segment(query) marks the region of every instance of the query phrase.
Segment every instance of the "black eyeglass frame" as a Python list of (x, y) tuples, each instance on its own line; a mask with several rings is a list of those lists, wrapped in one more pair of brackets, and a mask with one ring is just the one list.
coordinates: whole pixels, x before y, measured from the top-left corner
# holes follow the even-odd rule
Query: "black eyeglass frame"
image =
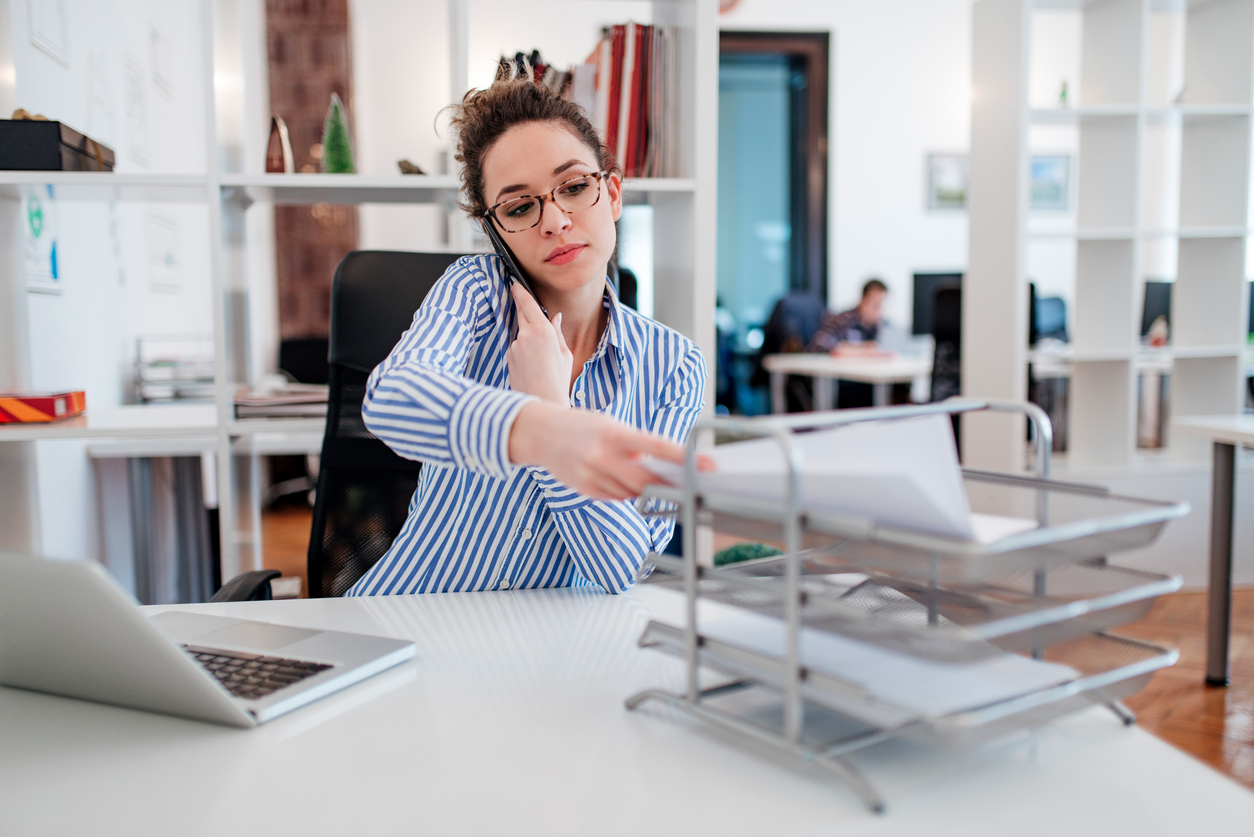
[[(552, 201), (560, 210), (568, 215), (591, 208), (599, 203), (602, 191), (601, 185), (612, 172), (608, 170), (604, 170), (571, 178), (559, 184), (551, 191), (542, 195), (521, 195), (496, 204), (488, 208), (483, 217), (491, 220), (502, 231), (510, 234), (524, 232), (537, 226), (543, 217), (544, 201)], [(535, 222), (530, 226), (516, 230), (508, 230), (496, 214), (496, 210), (504, 205), (528, 199), (540, 201), (539, 210)], [(597, 182), (597, 197), (590, 205), (577, 210), (567, 210), (556, 198), (556, 193), (564, 186), (591, 177)]]

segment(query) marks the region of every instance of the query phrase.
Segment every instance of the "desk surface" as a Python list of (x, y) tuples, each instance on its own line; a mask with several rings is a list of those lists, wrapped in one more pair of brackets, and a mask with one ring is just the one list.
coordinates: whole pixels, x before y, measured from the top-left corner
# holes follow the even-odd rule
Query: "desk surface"
[(16, 834), (105, 834), (125, 822), (127, 834), (338, 835), (370, 834), (649, 835), (1027, 835), (1232, 833), (1254, 821), (1254, 795), (1138, 728), (1124, 728), (1107, 712), (1095, 708), (1040, 732), (969, 751), (941, 752), (893, 742), (854, 757), (889, 802), (885, 817), (869, 814), (848, 790), (824, 772), (732, 742), (660, 705), (628, 713), (622, 700), (644, 686), (680, 687), (683, 672), (675, 660), (634, 645), (647, 618), (650, 590), (615, 597), (566, 589), (339, 600), (310, 600), (201, 606), (204, 610), (309, 627), (329, 627), (410, 638), (419, 645), (416, 660), (258, 729), (243, 731), (0, 687), (0, 832)]
[(769, 355), (763, 358), (763, 365), (769, 372), (829, 377), (868, 383), (902, 383), (931, 374), (931, 359), (896, 355), (882, 358), (844, 357), (821, 353), (784, 353)]
[(1235, 445), (1242, 445), (1254, 447), (1254, 414), (1234, 414), (1232, 415), (1180, 417), (1172, 421), (1173, 431), (1180, 434)]

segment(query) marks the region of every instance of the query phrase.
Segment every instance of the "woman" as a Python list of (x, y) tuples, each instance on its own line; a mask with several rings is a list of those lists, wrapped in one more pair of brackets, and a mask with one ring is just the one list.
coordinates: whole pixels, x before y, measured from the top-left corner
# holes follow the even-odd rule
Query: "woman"
[(622, 206), (620, 172), (580, 108), (525, 80), (510, 80), (470, 93), (453, 111), (467, 212), (478, 221), (496, 224), (539, 299), (505, 280), (497, 255), (463, 257), (436, 283), (398, 345), (370, 377), (363, 408), (366, 425), (399, 454), (425, 462), (406, 523), (389, 551), (348, 593), (358, 595), (593, 585), (617, 594), (631, 585), (647, 552), (663, 549), (674, 529), (670, 520), (644, 516), (630, 500), (656, 479), (638, 460), (647, 455), (680, 463), (685, 439), (701, 409), (706, 376), (704, 360), (690, 340), (617, 304), (605, 278)]

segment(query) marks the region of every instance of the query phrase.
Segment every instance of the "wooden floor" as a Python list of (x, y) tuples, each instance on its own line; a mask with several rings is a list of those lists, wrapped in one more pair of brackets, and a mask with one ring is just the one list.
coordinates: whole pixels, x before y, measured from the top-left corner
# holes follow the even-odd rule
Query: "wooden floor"
[[(1254, 589), (1237, 590), (1234, 597), (1232, 639), (1232, 685), (1224, 689), (1204, 686), (1206, 601), (1204, 593), (1179, 593), (1161, 597), (1143, 620), (1118, 629), (1119, 633), (1181, 650), (1181, 661), (1174, 667), (1157, 673), (1147, 687), (1126, 703), (1137, 713), (1140, 726), (1254, 790)], [(292, 503), (266, 512), (263, 516), (263, 547), (268, 567), (302, 577), (302, 591), (306, 591), (305, 564), (312, 511), (305, 505)]]

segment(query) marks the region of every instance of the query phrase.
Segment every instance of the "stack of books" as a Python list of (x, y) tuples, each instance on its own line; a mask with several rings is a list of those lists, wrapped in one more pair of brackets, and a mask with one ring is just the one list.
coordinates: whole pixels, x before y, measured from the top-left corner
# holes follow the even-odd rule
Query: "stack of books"
[(678, 33), (675, 27), (628, 23), (608, 27), (603, 38), (583, 65), (573, 68), (572, 97), (591, 114), (594, 125), (628, 177), (672, 177), (677, 175), (677, 93)]
[(502, 65), (514, 67), (517, 75), (530, 78), (583, 108), (627, 177), (678, 177), (677, 94), (678, 32), (675, 27), (629, 23), (607, 27), (601, 40), (584, 63), (563, 72), (543, 60), (538, 51), (499, 59)]
[(328, 385), (288, 383), (280, 387), (270, 387), (242, 390), (234, 397), (236, 418), (260, 418), (325, 417), (327, 411)]

